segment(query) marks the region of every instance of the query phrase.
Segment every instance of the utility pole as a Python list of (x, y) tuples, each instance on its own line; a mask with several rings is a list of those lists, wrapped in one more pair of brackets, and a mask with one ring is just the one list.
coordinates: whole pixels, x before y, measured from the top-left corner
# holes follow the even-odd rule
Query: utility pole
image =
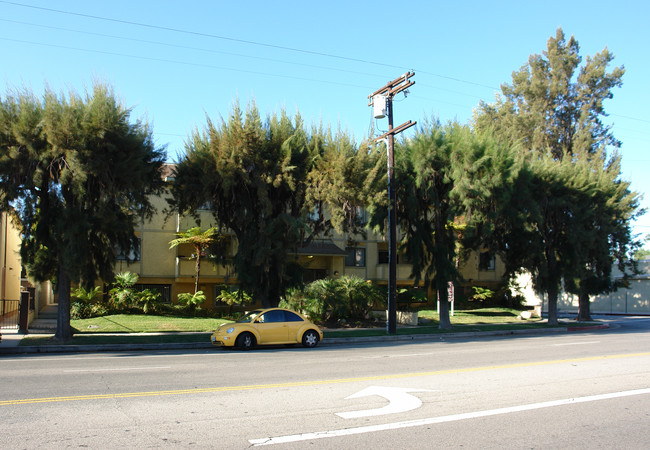
[(396, 209), (396, 199), (394, 181), (394, 135), (404, 131), (417, 123), (410, 120), (393, 129), (393, 112), (392, 101), (395, 95), (406, 90), (416, 82), (408, 80), (413, 76), (415, 72), (408, 72), (402, 76), (388, 83), (383, 87), (368, 96), (370, 100), (369, 106), (373, 105), (373, 114), (376, 119), (388, 116), (388, 131), (374, 140), (379, 141), (387, 138), (388, 194), (389, 203), (388, 208), (388, 218), (389, 264), (388, 295), (387, 334), (396, 334), (396, 323), (397, 319), (396, 308), (397, 298), (396, 294), (397, 262)]

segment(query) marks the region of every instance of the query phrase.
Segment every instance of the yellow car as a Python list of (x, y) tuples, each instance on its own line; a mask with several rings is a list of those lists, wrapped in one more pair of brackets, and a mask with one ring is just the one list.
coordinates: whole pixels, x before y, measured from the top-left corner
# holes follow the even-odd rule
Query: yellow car
[(237, 347), (243, 350), (248, 350), (257, 345), (301, 344), (306, 347), (314, 348), (323, 337), (322, 331), (313, 323), (294, 311), (280, 308), (271, 308), (269, 309), (259, 309), (250, 312), (235, 322), (221, 325), (210, 338), (214, 346)]

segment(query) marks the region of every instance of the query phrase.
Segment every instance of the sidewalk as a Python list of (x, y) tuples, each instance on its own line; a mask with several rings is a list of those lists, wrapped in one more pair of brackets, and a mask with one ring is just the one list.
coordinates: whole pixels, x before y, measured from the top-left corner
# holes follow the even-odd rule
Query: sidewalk
[(21, 333), (18, 333), (18, 329), (2, 329), (0, 331), (2, 335), (0, 343), (0, 354), (3, 348), (13, 348), (18, 347), (20, 342), (25, 335)]
[[(122, 351), (204, 349), (215, 348), (207, 338), (205, 342), (130, 343), (113, 344), (59, 345), (20, 346), (20, 341), (26, 336), (14, 330), (2, 330), (2, 340), (0, 344), (0, 354), (46, 353)], [(504, 330), (459, 332), (447, 333), (438, 335), (426, 334), (385, 335), (381, 336), (324, 338), (320, 345), (380, 342), (386, 342), (462, 338), (541, 334), (562, 333), (578, 331), (606, 329), (610, 326), (606, 323), (594, 325), (577, 327), (565, 324), (559, 327), (539, 329)], [(141, 336), (146, 333), (128, 334), (121, 333), (120, 336)], [(207, 333), (190, 333), (186, 332), (182, 334), (204, 335)]]

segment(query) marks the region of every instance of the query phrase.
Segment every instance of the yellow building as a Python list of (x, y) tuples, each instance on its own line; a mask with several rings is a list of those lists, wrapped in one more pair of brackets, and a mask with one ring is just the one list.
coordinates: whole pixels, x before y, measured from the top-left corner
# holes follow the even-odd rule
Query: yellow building
[(54, 301), (49, 283), (34, 283), (28, 279), (19, 254), (20, 249), (21, 237), (18, 229), (7, 212), (1, 212), (0, 217), (0, 256), (1, 260), (0, 283), (0, 328), (18, 328), (18, 313), (22, 299), (27, 302), (27, 324), (31, 323), (38, 316), (38, 312), (43, 306)]

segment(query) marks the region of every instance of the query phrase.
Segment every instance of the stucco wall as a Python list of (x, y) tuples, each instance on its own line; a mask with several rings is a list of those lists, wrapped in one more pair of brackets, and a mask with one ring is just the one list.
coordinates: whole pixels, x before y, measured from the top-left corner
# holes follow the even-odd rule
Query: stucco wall
[[(592, 298), (590, 308), (591, 313), (610, 314), (650, 314), (650, 261), (639, 261), (639, 268), (644, 274), (635, 277), (631, 282), (629, 289), (621, 288), (612, 293), (599, 295)], [(517, 277), (518, 293), (526, 298), (526, 305), (547, 311), (548, 307), (545, 297), (539, 295), (533, 290), (530, 275), (524, 274)], [(561, 293), (558, 299), (558, 312), (577, 312), (579, 307), (577, 296)], [(619, 278), (623, 275), (616, 270), (613, 274), (614, 278)]]

